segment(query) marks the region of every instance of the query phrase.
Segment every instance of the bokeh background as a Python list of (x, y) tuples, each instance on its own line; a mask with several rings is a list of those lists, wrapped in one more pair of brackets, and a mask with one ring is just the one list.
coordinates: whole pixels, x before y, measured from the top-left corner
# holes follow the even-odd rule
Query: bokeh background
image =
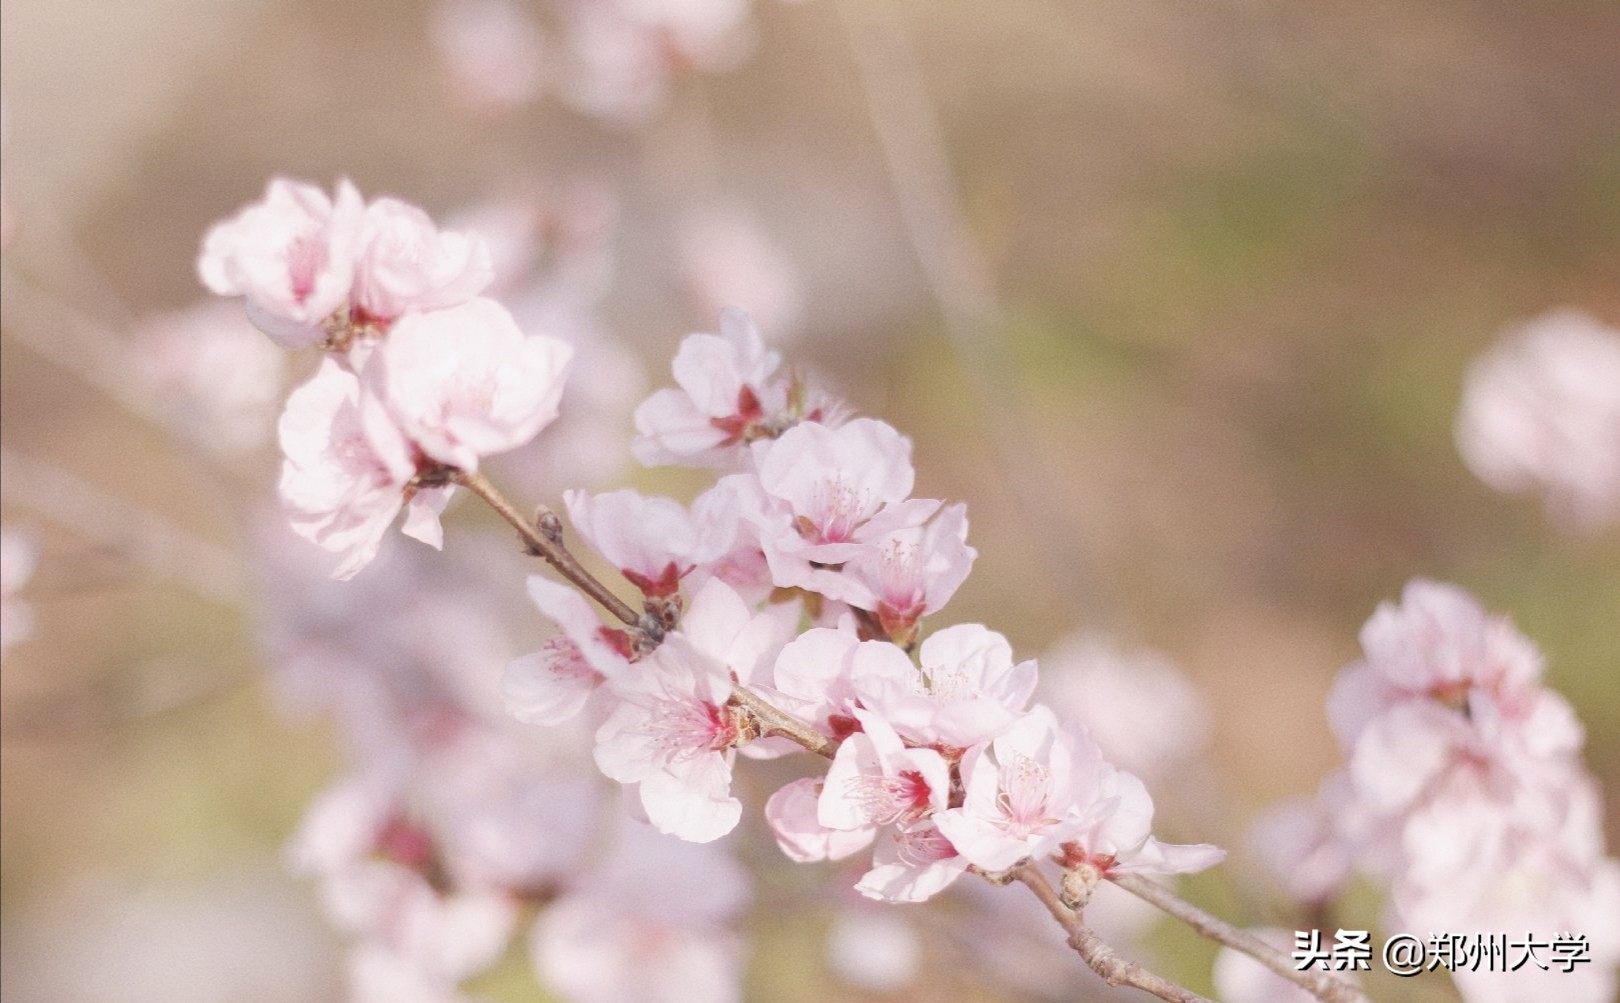
[[(1198, 685), (1215, 725), (1207, 764), (1157, 795), (1172, 835), (1233, 847), (1231, 867), (1188, 886), (1196, 898), (1239, 921), (1274, 919), (1244, 832), (1258, 809), (1311, 789), (1340, 762), (1321, 710), (1331, 674), (1356, 656), (1359, 625), (1413, 575), (1461, 583), (1535, 639), (1588, 729), (1587, 761), (1604, 786), (1610, 846), (1620, 839), (1620, 530), (1567, 533), (1533, 499), (1493, 493), (1461, 465), (1451, 433), (1466, 364), (1511, 324), (1564, 305), (1620, 323), (1620, 7), (1604, 0), (1273, 3), (1261, 0), (755, 2), (739, 49), (720, 66), (672, 66), (667, 93), (630, 117), (586, 113), (563, 96), (559, 64), (534, 100), (481, 104), (447, 61), (436, 7), (418, 2), (4, 0), (2, 81), (6, 111), (3, 384), (4, 520), (39, 543), (38, 570), (23, 590), (36, 624), (2, 673), (4, 994), (34, 1001), (337, 1000), (341, 943), (280, 857), (309, 799), (337, 770), (330, 732), (283, 714), (267, 688), (252, 590), (255, 529), (273, 503), (274, 451), (218, 456), (189, 442), (130, 362), (152, 317), (201, 300), (193, 268), (200, 235), (280, 174), (401, 196), (445, 220), (503, 196), (604, 222), (591, 318), (661, 386), (680, 336), (715, 327), (715, 299), (753, 296), (767, 336), (861, 410), (914, 437), (921, 495), (966, 500), (980, 560), (945, 620), (988, 622), (1031, 656), (1084, 627), (1167, 654)], [(815, 948), (825, 917), (787, 913), (763, 923), (750, 968), (751, 999), (998, 997), (1007, 991), (952, 970), (885, 996), (839, 987)], [(1160, 933), (1174, 973), (1207, 987), (1208, 949)], [(494, 523), (465, 504), (450, 518), (450, 542)], [(679, 493), (698, 482), (625, 469), (624, 481)], [(564, 488), (513, 461), (514, 494)], [(523, 561), (490, 562), (490, 589), (512, 591)], [(488, 988), (499, 999), (545, 998), (515, 976)], [(1450, 999), (1442, 983), (1420, 980), (1393, 998)], [(694, 251), (694, 233), (717, 218), (722, 252)]]

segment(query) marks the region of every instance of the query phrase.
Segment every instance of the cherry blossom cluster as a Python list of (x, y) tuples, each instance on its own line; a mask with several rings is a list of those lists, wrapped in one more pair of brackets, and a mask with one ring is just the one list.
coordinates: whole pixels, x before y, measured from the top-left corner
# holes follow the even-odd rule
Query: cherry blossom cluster
[[(340, 586), (328, 580), (316, 552), (280, 533), (264, 543), (264, 635), (278, 695), (293, 710), (318, 713), (335, 725), (347, 763), (341, 776), (314, 800), (288, 851), (291, 868), (316, 882), (325, 911), (350, 943), (346, 966), (349, 998), (359, 1003), (462, 1003), (471, 999), (463, 985), (497, 963), (515, 940), (523, 944), (539, 979), (569, 1003), (696, 1000), (730, 1003), (741, 997), (742, 945), (731, 923), (748, 899), (748, 878), (723, 848), (683, 843), (609, 812), (606, 786), (582, 752), (586, 735), (526, 728), (505, 713), (489, 671), (519, 650), (506, 629), (515, 611), (490, 602), (475, 588), (492, 555), (475, 539), (442, 558), (419, 548), (395, 548), (382, 555), (374, 573)], [(708, 995), (674, 993), (695, 978)]]
[(494, 278), (489, 248), (474, 234), (440, 231), (422, 210), (388, 197), (365, 204), (351, 184), (341, 182), (334, 197), (306, 184), (280, 179), (271, 182), (264, 198), (207, 233), (198, 266), (203, 283), (216, 294), (244, 297), (253, 323), (285, 348), (323, 347), (327, 354), (315, 376), (290, 394), (278, 426), (284, 462), (279, 490), (297, 532), (343, 558), (334, 576), (349, 578), (373, 559), (388, 528), (403, 508), (406, 534), (438, 547), (443, 540), (438, 516), (449, 498), (451, 471), (475, 472), (480, 457), (523, 446), (556, 417), (572, 347), (557, 338), (523, 333), (504, 306), (480, 295)]
[(616, 124), (632, 125), (646, 121), (666, 103), (673, 79), (683, 71), (719, 72), (735, 66), (751, 49), (754, 36), (749, 0), (559, 0), (541, 5), (505, 0), (441, 0), (434, 12), (430, 28), (442, 62), (460, 97), (474, 108), (496, 110), (534, 101), (549, 89), (578, 111)]
[(764, 811), (785, 854), (800, 862), (844, 858), (875, 844), (872, 867), (856, 886), (868, 897), (920, 902), (941, 890), (972, 866), (998, 873), (1030, 859), (1054, 858), (1088, 880), (1133, 871), (1176, 873), (1200, 869), (1221, 858), (1213, 846), (1167, 846), (1151, 836), (1152, 802), (1139, 779), (1108, 764), (1091, 733), (1030, 702), (1038, 679), (1034, 661), (1016, 661), (1007, 639), (979, 624), (960, 624), (923, 634), (923, 620), (948, 602), (972, 567), (965, 507), (911, 496), (914, 480), (908, 439), (880, 420), (854, 417), (783, 367), (743, 313), (728, 310), (717, 334), (691, 334), (673, 360), (677, 387), (658, 391), (637, 409), (635, 453), (643, 462), (718, 468), (718, 482), (688, 505), (626, 491), (565, 495), (569, 518), (583, 539), (641, 591), (647, 613), (636, 626), (608, 627), (575, 591), (538, 575), (529, 581), (530, 596), (562, 631), (547, 647), (510, 665), (504, 684), (508, 703), (521, 719), (545, 724), (568, 720), (588, 708), (597, 721), (595, 760), (606, 775), (634, 789), (648, 820), (661, 831), (697, 842), (718, 839), (737, 826), (743, 808), (730, 789), (736, 754), (772, 756), (796, 749), (755, 700), (805, 726), (797, 742), (832, 756), (827, 773), (792, 782), (771, 796)]
[(1314, 805), (1286, 805), (1262, 824), (1261, 836), (1294, 894), (1307, 902), (1325, 902), (1356, 868), (1390, 887), (1388, 928), (1414, 932), (1477, 930), (1587, 934), (1593, 945), (1592, 964), (1536, 982), (1540, 970), (1509, 974), (1460, 970), (1453, 974), (1468, 1003), (1506, 1003), (1555, 992), (1559, 1000), (1600, 1002), (1614, 998), (1620, 957), (1620, 861), (1605, 855), (1598, 788), (1579, 760), (1584, 734), (1568, 702), (1542, 684), (1543, 656), (1508, 620), (1487, 614), (1475, 599), (1455, 586), (1414, 579), (1397, 605), (1383, 604), (1361, 631), (1363, 659), (1342, 670), (1329, 697), (1329, 719), (1349, 761), (1346, 769), (1325, 781)]
[(1507, 332), (1497, 345), (1473, 363), (1468, 373), (1456, 426), (1457, 443), (1466, 463), (1482, 481), (1504, 492), (1543, 492), (1549, 513), (1559, 522), (1576, 530), (1594, 530), (1620, 520), (1620, 332), (1583, 312), (1567, 309), (1550, 312)]

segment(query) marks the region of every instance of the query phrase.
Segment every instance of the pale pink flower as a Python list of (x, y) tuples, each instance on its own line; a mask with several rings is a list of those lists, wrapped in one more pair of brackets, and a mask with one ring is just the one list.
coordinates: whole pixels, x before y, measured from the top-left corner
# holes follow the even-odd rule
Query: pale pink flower
[(819, 803), (825, 782), (814, 778), (803, 778), (782, 786), (766, 801), (765, 816), (780, 848), (789, 859), (801, 863), (842, 859), (870, 845), (876, 830), (867, 826), (847, 831), (826, 826), (819, 821)]
[(245, 319), (239, 306), (220, 300), (210, 300), (189, 309), (148, 319), (134, 335), (141, 379), (177, 431), (196, 442), (223, 454), (240, 454), (262, 446), (271, 439), (287, 379), (286, 357)]
[(1148, 650), (1126, 650), (1100, 635), (1080, 633), (1062, 640), (1041, 658), (1040, 695), (1061, 719), (1082, 722), (1110, 761), (1147, 778), (1170, 777), (1207, 751), (1212, 729), (1209, 710), (1201, 692), (1168, 658)]
[(818, 821), (824, 826), (849, 832), (918, 821), (945, 810), (950, 794), (949, 766), (939, 752), (932, 749), (906, 747), (892, 728), (878, 715), (855, 711), (863, 730), (851, 734), (840, 744), (825, 779), (818, 806)]
[(879, 833), (874, 847), (873, 866), (856, 884), (856, 890), (868, 898), (892, 902), (922, 902), (944, 890), (965, 872), (969, 863), (940, 831), (931, 818), (920, 821), (900, 824)]
[[(1101, 780), (1105, 768), (1095, 743), (1063, 735), (1049, 709), (1038, 706), (990, 743), (969, 748), (960, 763), (966, 798), (962, 806), (943, 812), (934, 822), (964, 857), (986, 870), (999, 871), (1049, 850), (1089, 820), (1072, 811), (1077, 794), (1089, 804), (1096, 804), (1095, 792), (1075, 790), (1081, 773)], [(1076, 754), (1085, 758), (1077, 772), (1071, 768)]]
[(938, 631), (925, 639), (919, 649), (917, 666), (897, 647), (882, 642), (862, 646), (856, 651), (851, 671), (855, 691), (863, 706), (886, 719), (906, 740), (923, 745), (960, 750), (990, 740), (1013, 726), (1029, 701), (1038, 678), (1035, 661), (1014, 662), (1010, 644), (1003, 636), (977, 624), (960, 624)]
[(576, 489), (563, 493), (569, 518), (581, 537), (647, 596), (669, 596), (678, 592), (682, 578), (701, 564), (715, 560), (730, 550), (737, 527), (735, 505), (727, 494), (708, 492), (690, 510), (670, 498), (644, 496), (632, 490), (626, 489), (594, 495)]
[(772, 660), (786, 639), (784, 619), (767, 615), (753, 616), (734, 591), (716, 579), (706, 584), (694, 597), (679, 632), (668, 635), (651, 656), (638, 663), (638, 671), (609, 679), (616, 706), (597, 733), (596, 760), (605, 775), (624, 784), (638, 783), (640, 801), (654, 827), (664, 832), (697, 842), (713, 840), (735, 828), (742, 806), (729, 792), (735, 747), (745, 741), (736, 712), (728, 704), (734, 679), (744, 686)]
[(374, 559), (384, 534), (402, 509), (410, 505), (403, 532), (438, 548), (443, 541), (437, 515), (448, 499), (449, 488), (411, 490), (409, 485), (417, 470), (404, 439), (379, 401), (361, 391), (360, 380), (350, 371), (328, 357), (315, 376), (291, 393), (277, 429), (284, 457), (279, 491), (295, 532), (325, 549), (345, 555), (332, 577), (348, 579)]
[(759, 687), (761, 693), (775, 705), (831, 737), (840, 739), (859, 729), (860, 725), (854, 714), (860, 705), (853, 678), (855, 653), (866, 645), (888, 645), (884, 642), (862, 642), (848, 630), (814, 627), (802, 633), (783, 648), (776, 659), (769, 685)]
[(1330, 902), (1352, 875), (1355, 847), (1338, 830), (1337, 821), (1352, 811), (1353, 797), (1347, 774), (1340, 772), (1325, 780), (1316, 798), (1294, 797), (1267, 808), (1251, 825), (1249, 839), (1253, 854), (1296, 901), (1313, 905)]
[(459, 97), (475, 108), (502, 108), (530, 103), (539, 96), (545, 83), (545, 39), (540, 26), (529, 11), (510, 0), (439, 0), (431, 15), (431, 34), (443, 64)]
[(1152, 836), (1153, 802), (1139, 778), (1113, 768), (1098, 757), (1096, 771), (1076, 771), (1071, 816), (1082, 821), (1083, 831), (1066, 839), (1062, 846), (1064, 864), (1068, 867), (1089, 866), (1104, 874), (1143, 872), (1167, 875), (1198, 872), (1220, 862), (1226, 855), (1224, 850), (1209, 844), (1166, 844)]
[(1543, 667), (1539, 652), (1503, 618), (1489, 617), (1472, 597), (1454, 586), (1415, 580), (1406, 587), (1400, 607), (1383, 603), (1361, 632), (1366, 659), (1347, 668), (1335, 682), (1328, 704), (1330, 720), (1351, 758), (1350, 773), (1358, 797), (1378, 812), (1396, 811), (1412, 803), (1435, 778), (1463, 757), (1510, 769), (1533, 769), (1533, 762), (1576, 752), (1583, 738), (1578, 722), (1562, 697), (1537, 685)]
[(1539, 490), (1545, 494), (1548, 510), (1557, 520), (1575, 529), (1593, 530), (1620, 518), (1620, 332), (1576, 310), (1558, 310), (1508, 331), (1497, 345), (1470, 366), (1456, 426), (1457, 443), (1465, 461), (1478, 477), (1499, 490), (1513, 492)]
[(508, 709), (518, 720), (540, 724), (556, 724), (575, 716), (602, 682), (628, 668), (631, 651), (628, 637), (622, 630), (606, 627), (585, 599), (573, 588), (539, 575), (528, 578), (528, 593), (542, 612), (558, 625), (562, 632), (551, 638), (540, 650), (521, 657), (508, 665), (502, 678), (502, 689)]
[(441, 310), (466, 303), (487, 288), (494, 278), (490, 250), (478, 234), (438, 230), (429, 216), (419, 208), (392, 198), (376, 198), (366, 209), (361, 249), (356, 266), (352, 300), (357, 316), (373, 321), (390, 322), (406, 314)]
[(749, 894), (746, 873), (719, 847), (692, 844), (656, 834), (645, 826), (629, 825), (605, 866), (547, 908), (534, 926), (531, 953), (542, 981), (568, 1003), (737, 1003), (742, 997), (742, 942), (728, 925), (740, 915)]
[(782, 372), (780, 354), (767, 349), (748, 313), (732, 306), (720, 314), (720, 335), (690, 334), (684, 339), (674, 359), (673, 370), (678, 387), (656, 391), (635, 410), (635, 423), (638, 434), (631, 451), (645, 465), (676, 464), (724, 468), (737, 466), (745, 460), (748, 443), (777, 435), (800, 420), (817, 421), (827, 414), (830, 406), (812, 397), (801, 382), (789, 373)]
[(842, 580), (834, 584), (828, 575), (818, 579), (827, 585), (826, 594), (874, 614), (887, 635), (898, 640), (914, 636), (919, 618), (944, 606), (967, 577), (978, 552), (966, 544), (967, 522), (965, 505), (957, 504), (941, 507), (925, 525), (902, 527), (872, 541), (873, 546), (856, 555), (842, 567)]
[(313, 186), (280, 178), (270, 181), (264, 199), (243, 209), (235, 218), (215, 225), (205, 237), (197, 268), (203, 284), (218, 295), (246, 297), (248, 313), (254, 324), (285, 348), (301, 348), (319, 344), (326, 336), (324, 321), (348, 302), (363, 233), (365, 209), (359, 194), (347, 180), (339, 183), (335, 200)]
[(33, 615), (30, 606), (16, 598), (16, 594), (32, 577), (37, 561), (37, 546), (31, 537), (9, 529), (2, 529), (0, 533), (0, 657), (13, 646), (31, 636), (33, 629)]
[(680, 266), (691, 298), (699, 316), (713, 316), (732, 303), (746, 303), (760, 328), (772, 332), (778, 343), (790, 339), (803, 323), (805, 307), (802, 285), (793, 261), (748, 214), (734, 208), (714, 208), (686, 220), (680, 234)]
[(858, 595), (860, 590), (833, 568), (872, 552), (892, 532), (921, 525), (939, 508), (939, 501), (908, 498), (913, 482), (909, 441), (885, 423), (872, 419), (857, 419), (837, 428), (811, 422), (795, 425), (774, 442), (757, 442), (753, 450), (759, 478), (754, 496), (740, 493), (745, 516), (755, 523), (775, 583), (782, 587), (799, 587), (841, 599), (846, 590)]
[(479, 456), (503, 452), (525, 444), (555, 418), (572, 349), (566, 343), (541, 335), (525, 336), (505, 309), (490, 299), (476, 298), (457, 307), (401, 317), (382, 343), (368, 369), (373, 382), (407, 439), (431, 459), (465, 471), (477, 470)]

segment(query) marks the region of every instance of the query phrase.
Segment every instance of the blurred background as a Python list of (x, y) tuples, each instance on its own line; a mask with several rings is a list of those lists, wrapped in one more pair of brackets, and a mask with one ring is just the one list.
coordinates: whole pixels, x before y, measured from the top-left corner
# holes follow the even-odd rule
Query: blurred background
[[(275, 619), (259, 605), (277, 466), (271, 435), (281, 397), (314, 363), (225, 350), (200, 371), (183, 333), (198, 326), (197, 242), (279, 175), (405, 198), (445, 225), (484, 229), (509, 266), (503, 300), (570, 339), (608, 390), (570, 390), (575, 423), (552, 445), (494, 467), (514, 498), (555, 504), (564, 487), (623, 485), (689, 495), (702, 481), (628, 464), (629, 411), (667, 376), (677, 342), (737, 302), (794, 364), (915, 439), (919, 495), (967, 501), (978, 565), (940, 622), (987, 622), (1031, 658), (1080, 633), (1164, 654), (1197, 688), (1211, 731), (1196, 764), (1151, 781), (1169, 836), (1233, 848), (1231, 866), (1189, 884), (1189, 895), (1238, 921), (1288, 924), (1244, 842), (1255, 813), (1284, 796), (1308, 793), (1341, 762), (1322, 712), (1329, 679), (1358, 653), (1358, 627), (1413, 575), (1460, 583), (1534, 639), (1588, 729), (1587, 760), (1603, 787), (1610, 844), (1620, 837), (1620, 526), (1573, 532), (1547, 517), (1539, 498), (1493, 492), (1459, 460), (1452, 430), (1467, 364), (1511, 325), (1565, 305), (1620, 324), (1620, 6), (1605, 1), (1274, 4), (1265, 0), (959, 4), (691, 0), (651, 42), (600, 37), (564, 3), (4, 0), (3, 522), (33, 548), (34, 572), (17, 593), (33, 622), (0, 674), (4, 993), (21, 1001), (339, 1000), (343, 940), (323, 921), (311, 883), (285, 873), (282, 848), (342, 757), (327, 723), (288, 712), (265, 638)], [(860, 987), (821, 948), (827, 914), (793, 906), (754, 924), (749, 999), (1014, 999), (1014, 990), (945, 960), (946, 943), (921, 937), (926, 977)], [(483, 572), (506, 606), (527, 569), (487, 513), (463, 503), (448, 518), (449, 551), (487, 531), (497, 542)], [(1207, 989), (1211, 949), (1173, 931), (1146, 935), (1172, 973)], [(548, 999), (526, 972), (481, 987), (494, 999)], [(501, 651), (528, 651), (544, 629), (519, 614)], [(1417, 980), (1391, 999), (1453, 999), (1440, 981)], [(833, 874), (761, 881), (780, 895)], [(776, 868), (760, 826), (748, 862)]]

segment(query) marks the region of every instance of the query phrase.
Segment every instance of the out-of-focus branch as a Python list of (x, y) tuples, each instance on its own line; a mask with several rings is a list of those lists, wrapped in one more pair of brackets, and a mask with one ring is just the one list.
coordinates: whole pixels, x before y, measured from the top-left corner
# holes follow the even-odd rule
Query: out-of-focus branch
[(54, 464), (0, 447), (0, 494), (9, 502), (21, 505), (78, 536), (120, 554), (179, 583), (204, 598), (230, 605), (245, 605), (246, 597), (242, 582), (245, 576), (239, 560), (231, 552), (199, 539), (149, 513), (142, 512)]
[(1112, 882), (1185, 923), (1199, 934), (1250, 956), (1280, 976), (1300, 986), (1326, 1003), (1369, 1003), (1364, 994), (1353, 985), (1322, 972), (1298, 971), (1287, 956), (1249, 933), (1194, 906), (1163, 886), (1136, 874), (1121, 874), (1108, 877)]
[[(955, 350), (1003, 480), (1031, 525), (1072, 525), (1073, 513), (1057, 511), (1047, 489), (1048, 472), (1037, 463), (1040, 450), (1029, 448), (1037, 427), (1022, 407), (1018, 376), (1010, 365), (1004, 334), (1004, 319), (991, 266), (974, 239), (960, 206), (960, 196), (940, 121), (900, 14), (890, 0), (842, 0), (834, 5), (855, 58), (870, 117), (907, 236)], [(1047, 533), (1037, 551), (1049, 579), (1063, 587), (1077, 581), (1092, 588), (1087, 600), (1094, 608), (1107, 600), (1085, 574), (1083, 556), (1069, 536)]]
[(1063, 904), (1057, 892), (1032, 861), (1015, 868), (1010, 877), (1026, 886), (1047, 909), (1068, 935), (1068, 943), (1092, 970), (1112, 986), (1129, 985), (1171, 1003), (1211, 1003), (1211, 1001), (1121, 956), (1096, 936), (1084, 922), (1082, 915)]

